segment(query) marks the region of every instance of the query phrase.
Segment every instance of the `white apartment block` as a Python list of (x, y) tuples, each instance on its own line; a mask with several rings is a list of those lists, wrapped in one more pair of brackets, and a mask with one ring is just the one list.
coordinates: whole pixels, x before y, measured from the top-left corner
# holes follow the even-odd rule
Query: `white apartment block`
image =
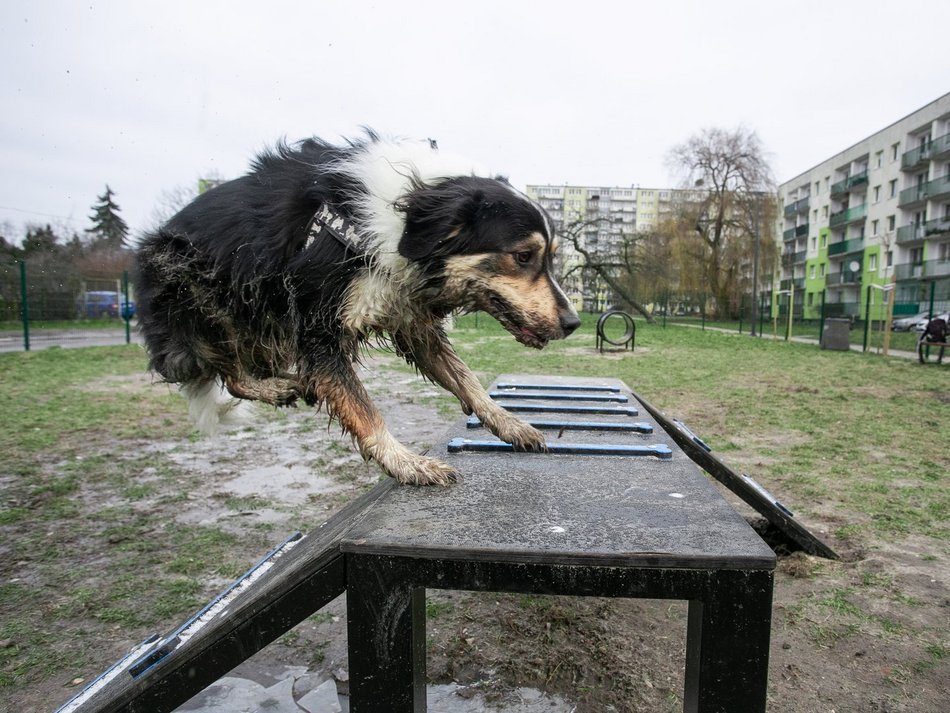
[[(911, 314), (928, 309), (932, 300), (938, 309), (946, 308), (950, 299), (950, 94), (947, 94), (779, 186), (780, 207), (778, 232), (782, 237), (781, 272), (777, 290), (794, 291), (795, 313), (809, 320), (820, 317), (823, 298), (825, 316), (843, 316), (859, 319), (883, 319), (882, 286), (896, 281), (895, 314)], [(871, 312), (866, 315), (870, 289)]]
[[(560, 234), (559, 247), (562, 275), (581, 262), (581, 258), (564, 235), (564, 229), (578, 231), (583, 248), (592, 252), (605, 252), (613, 248), (625, 238), (639, 232), (649, 232), (671, 213), (672, 203), (677, 191), (670, 189), (641, 188), (637, 186), (614, 187), (564, 185), (528, 185), (527, 195), (541, 204), (553, 219)], [(602, 311), (611, 299), (607, 288), (593, 279), (584, 285), (578, 273), (574, 273), (563, 281), (563, 287), (577, 308), (592, 311)]]

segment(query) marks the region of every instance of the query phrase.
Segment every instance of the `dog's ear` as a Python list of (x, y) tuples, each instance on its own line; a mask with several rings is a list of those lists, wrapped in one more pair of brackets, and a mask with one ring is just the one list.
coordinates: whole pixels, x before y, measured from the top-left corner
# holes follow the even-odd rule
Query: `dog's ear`
[(488, 202), (484, 191), (459, 180), (449, 180), (433, 186), (417, 185), (396, 207), (405, 214), (405, 228), (398, 246), (399, 253), (408, 259), (420, 262), (442, 258), (455, 254), (466, 252), (472, 237), (471, 228), (486, 209)]

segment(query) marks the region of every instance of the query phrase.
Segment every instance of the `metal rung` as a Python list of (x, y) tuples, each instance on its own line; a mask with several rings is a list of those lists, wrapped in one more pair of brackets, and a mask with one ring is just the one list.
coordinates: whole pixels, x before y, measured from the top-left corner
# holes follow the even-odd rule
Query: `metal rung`
[[(644, 445), (624, 445), (602, 444), (568, 443), (546, 443), (548, 454), (574, 455), (638, 456), (650, 456), (665, 460), (672, 459), (672, 451), (666, 444)], [(498, 441), (474, 440), (455, 438), (448, 441), (448, 453), (469, 452), (516, 452), (511, 444)]]
[(575, 414), (608, 414), (624, 416), (639, 416), (639, 410), (634, 407), (596, 406), (581, 406), (566, 404), (551, 405), (547, 404), (501, 404), (503, 408), (511, 412), (531, 412), (564, 414), (568, 413)]
[(496, 385), (496, 389), (525, 389), (551, 391), (581, 391), (604, 392), (618, 393), (622, 390), (618, 387), (608, 386), (595, 386), (573, 385), (565, 384), (561, 385), (553, 384), (542, 384), (500, 383)]
[(707, 452), (711, 452), (712, 451), (711, 447), (698, 436), (681, 421), (675, 418), (671, 420), (677, 428), (701, 448)]
[(569, 393), (540, 393), (491, 391), (488, 395), (494, 399), (516, 399), (539, 400), (562, 401), (581, 401), (627, 403), (629, 399), (624, 395), (581, 394)]
[[(562, 421), (530, 420), (525, 421), (533, 427), (544, 430), (578, 430), (601, 431), (616, 431), (633, 432), (647, 434), (653, 433), (653, 426), (646, 422), (636, 422), (632, 423), (600, 421)], [(479, 428), (483, 425), (479, 418), (475, 416), (470, 416), (466, 423), (469, 429)]]

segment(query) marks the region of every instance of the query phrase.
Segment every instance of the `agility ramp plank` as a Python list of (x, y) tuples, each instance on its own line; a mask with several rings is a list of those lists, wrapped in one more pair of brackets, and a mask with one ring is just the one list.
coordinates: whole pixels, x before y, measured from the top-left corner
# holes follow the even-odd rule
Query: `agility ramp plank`
[(767, 490), (750, 476), (736, 473), (712, 452), (711, 448), (679, 420), (669, 418), (634, 392), (634, 396), (693, 461), (739, 497), (806, 553), (831, 559), (838, 559), (837, 553), (796, 520), (792, 511), (780, 502)]
[[(630, 410), (629, 415), (635, 415), (640, 405), (683, 451), (690, 459), (758, 512), (786, 538), (807, 553), (831, 559), (838, 559), (837, 553), (808, 530), (789, 509), (750, 476), (737, 473), (711, 452), (711, 448), (677, 419), (670, 419), (630, 388), (631, 403), (630, 407), (566, 406), (555, 403), (537, 403), (543, 400), (537, 392), (569, 394), (572, 402), (583, 401), (585, 393), (590, 403), (598, 392), (623, 392), (609, 380), (586, 379), (586, 385), (568, 377), (542, 377), (535, 375), (506, 374), (499, 377), (499, 382), (494, 388), (505, 392), (505, 400), (500, 404), (510, 411), (542, 411), (548, 414), (573, 414), (595, 411), (600, 414), (611, 411), (618, 416), (622, 410)], [(535, 402), (530, 404), (509, 403), (506, 399), (517, 399), (520, 393), (531, 393)], [(477, 428), (479, 423), (469, 419), (469, 428)]]
[(393, 481), (386, 481), (344, 507), (321, 526), (306, 535), (296, 534), (273, 550), (240, 578), (183, 625), (162, 637), (154, 636), (141, 643), (56, 712), (61, 713), (160, 713), (171, 711), (344, 592), (346, 587), (345, 562), (338, 546), (342, 538), (393, 485)]

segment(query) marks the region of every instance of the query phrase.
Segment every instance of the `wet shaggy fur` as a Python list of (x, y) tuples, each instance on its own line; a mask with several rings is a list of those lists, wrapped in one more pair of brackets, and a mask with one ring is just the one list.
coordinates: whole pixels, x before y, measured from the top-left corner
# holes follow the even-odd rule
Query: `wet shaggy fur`
[[(371, 133), (365, 140), (335, 146), (315, 138), (260, 155), (247, 175), (209, 190), (144, 239), (137, 252), (135, 276), (139, 314), (152, 369), (169, 382), (178, 383), (189, 398), (191, 414), (201, 429), (212, 430), (238, 399), (259, 400), (282, 407), (300, 401), (324, 407), (354, 437), (364, 457), (375, 459), (387, 473), (404, 483), (447, 484), (458, 477), (445, 463), (410, 452), (389, 433), (352, 367), (365, 344), (383, 339), (424, 375), (456, 395), (466, 413), (475, 413), (497, 436), (521, 449), (543, 449), (543, 436), (495, 404), (453, 350), (441, 326), (444, 318), (455, 310), (486, 310), (523, 344), (538, 348), (571, 332), (580, 322), (550, 273), (554, 244), (551, 221), (541, 208), (502, 179), (488, 176), (467, 161), (442, 153), (427, 142), (385, 141)], [(325, 207), (352, 229), (332, 231), (313, 223), (315, 215)]]

